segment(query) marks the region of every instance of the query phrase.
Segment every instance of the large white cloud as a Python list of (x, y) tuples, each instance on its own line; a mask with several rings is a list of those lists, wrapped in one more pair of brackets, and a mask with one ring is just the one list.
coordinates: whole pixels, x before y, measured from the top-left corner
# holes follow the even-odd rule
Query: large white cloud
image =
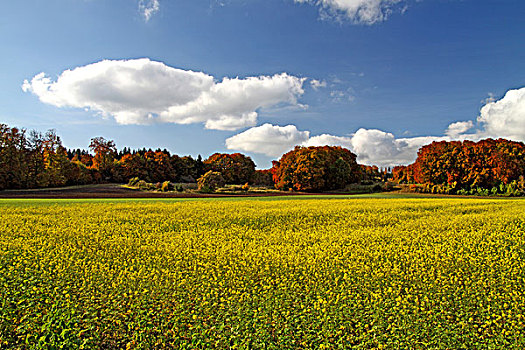
[(309, 131), (299, 131), (294, 125), (280, 126), (272, 125), (267, 123), (263, 125), (249, 129), (239, 134), (232, 136), (226, 140), (226, 145), (228, 149), (239, 150), (263, 154), (270, 156), (277, 157), (292, 149), (297, 145), (301, 145), (309, 139)]
[(327, 17), (346, 18), (355, 23), (371, 25), (372, 24), (386, 20), (395, 8), (401, 8), (399, 5), (405, 1), (403, 0), (293, 0), (297, 3), (305, 3), (314, 4), (320, 7), (321, 15), (323, 17)]
[(292, 76), (285, 73), (268, 76), (226, 79), (216, 83), (213, 76), (204, 73), (173, 68), (162, 63), (143, 58), (131, 60), (106, 60), (64, 71), (54, 82), (42, 72), (29, 81), (25, 80), (22, 87), (24, 91), (30, 91), (39, 97), (42, 102), (60, 107), (88, 108), (107, 116), (113, 116), (119, 124), (144, 124), (152, 122), (169, 122), (182, 124), (195, 123), (204, 123), (206, 127), (211, 129), (230, 130), (256, 125), (258, 109), (283, 104), (297, 104), (297, 98), (304, 93), (303, 86), (305, 79)]

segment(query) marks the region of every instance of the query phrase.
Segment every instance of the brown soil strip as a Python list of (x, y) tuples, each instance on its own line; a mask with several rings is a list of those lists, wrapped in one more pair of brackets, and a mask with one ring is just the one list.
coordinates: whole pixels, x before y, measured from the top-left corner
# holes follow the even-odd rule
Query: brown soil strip
[(301, 195), (311, 195), (315, 193), (281, 192), (256, 193), (236, 194), (213, 194), (185, 193), (171, 192), (167, 193), (159, 192), (147, 192), (123, 187), (113, 184), (106, 185), (86, 186), (71, 187), (67, 188), (40, 189), (18, 190), (8, 190), (0, 191), (0, 198), (25, 199), (37, 198), (42, 199), (70, 199), (109, 198), (215, 198), (238, 197), (265, 197), (278, 196)]

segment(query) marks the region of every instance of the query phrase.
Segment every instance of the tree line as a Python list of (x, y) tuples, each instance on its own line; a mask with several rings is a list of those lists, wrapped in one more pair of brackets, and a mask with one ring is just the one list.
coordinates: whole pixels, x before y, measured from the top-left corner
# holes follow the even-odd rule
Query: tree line
[(124, 149), (118, 152), (113, 141), (98, 137), (92, 139), (88, 150), (67, 150), (62, 144), (60, 137), (52, 130), (42, 133), (34, 131), (27, 132), (15, 127), (11, 128), (4, 124), (0, 124), (0, 189), (16, 189), (54, 187), (73, 185), (93, 184), (107, 182), (127, 182), (130, 178), (137, 177), (150, 182), (168, 181), (179, 182), (192, 182), (204, 173), (205, 165), (200, 156), (196, 160), (190, 156), (181, 156), (171, 154), (166, 150), (136, 150)]
[(135, 151), (127, 148), (118, 151), (114, 141), (98, 137), (91, 139), (88, 149), (66, 149), (54, 129), (44, 133), (16, 128), (0, 123), (0, 189), (15, 189), (38, 188), (92, 184), (110, 182), (125, 183), (132, 179), (140, 179), (150, 183), (158, 183), (168, 181), (176, 183), (187, 182), (195, 182), (208, 172), (219, 172), (226, 184), (251, 184), (275, 187), (282, 190), (315, 191), (338, 189), (352, 182), (385, 178), (387, 173), (374, 166), (357, 165), (355, 154), (341, 147), (298, 147), (282, 156), (281, 160), (273, 162), (273, 168), (264, 170), (256, 170), (255, 164), (251, 158), (239, 153), (229, 154), (215, 153), (205, 160), (199, 155), (196, 159), (190, 156), (180, 156), (165, 150), (140, 149)]
[(172, 182), (195, 182), (208, 172), (220, 173), (222, 178), (219, 182), (242, 185), (247, 183), (274, 187), (281, 190), (308, 191), (324, 191), (340, 189), (352, 183), (360, 182), (387, 181), (392, 175), (394, 182), (412, 184), (415, 190), (435, 193), (458, 194), (488, 194), (520, 195), (525, 194), (525, 143), (501, 139), (486, 139), (478, 142), (468, 141), (434, 142), (419, 149), (416, 162), (407, 166), (397, 166), (391, 170), (357, 164), (355, 153), (341, 147), (297, 147), (272, 163), (271, 169), (257, 171), (251, 157), (238, 153), (228, 154), (216, 153), (207, 158), (175, 155), (166, 150), (134, 149), (124, 148), (118, 152), (114, 141), (98, 137), (92, 138), (87, 150), (81, 149), (69, 150), (64, 147), (59, 137), (53, 129), (43, 133), (21, 129), (0, 124), (0, 189), (15, 189), (53, 187), (111, 182), (125, 183), (134, 178), (143, 180), (149, 183)]

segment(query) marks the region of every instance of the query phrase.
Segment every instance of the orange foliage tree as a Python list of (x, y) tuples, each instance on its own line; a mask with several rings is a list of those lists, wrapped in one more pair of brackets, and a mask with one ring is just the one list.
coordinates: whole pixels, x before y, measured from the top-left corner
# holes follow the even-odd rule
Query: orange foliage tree
[(397, 167), (393, 169), (394, 179), (401, 183), (417, 183), (435, 186), (446, 186), (452, 193), (459, 190), (482, 189), (488, 189), (495, 193), (504, 191), (498, 187), (508, 185), (515, 181), (522, 181), (525, 174), (525, 144), (521, 142), (516, 142), (503, 139), (486, 139), (478, 142), (468, 141), (434, 142), (419, 149), (416, 162), (406, 167)]
[(272, 171), (275, 187), (282, 190), (313, 191), (320, 191), (344, 188), (348, 184), (356, 182), (360, 179), (361, 173), (360, 169), (356, 161), (356, 155), (347, 149), (340, 147), (322, 146), (324, 147), (303, 147), (297, 146), (295, 149), (283, 155), (279, 161), (274, 161)]
[(106, 139), (102, 137), (95, 137), (97, 138), (92, 138), (89, 147), (95, 154), (92, 160), (93, 162), (92, 168), (98, 170), (105, 179), (109, 179), (111, 178), (114, 167), (115, 158), (117, 153), (116, 148), (114, 141)]
[(248, 182), (251, 182), (255, 174), (255, 164), (251, 158), (239, 153), (229, 154), (215, 153), (203, 162), (207, 171), (221, 172), (227, 184), (244, 184)]

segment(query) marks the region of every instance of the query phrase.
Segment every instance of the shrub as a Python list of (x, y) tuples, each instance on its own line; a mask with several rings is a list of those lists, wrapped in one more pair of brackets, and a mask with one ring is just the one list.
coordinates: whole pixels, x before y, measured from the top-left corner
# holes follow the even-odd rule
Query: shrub
[(135, 186), (142, 190), (155, 190), (156, 188), (157, 187), (153, 184), (147, 182), (143, 180), (139, 180)]
[(382, 190), (382, 186), (378, 184), (375, 184), (372, 188), (372, 192), (381, 192)]
[(171, 185), (170, 181), (165, 181), (162, 183), (161, 190), (163, 192), (167, 192), (173, 190), (173, 186)]
[(138, 187), (138, 182), (141, 180), (137, 177), (134, 177), (129, 180), (128, 185), (134, 187)]
[(390, 182), (385, 182), (383, 185), (382, 190), (387, 192), (395, 190), (394, 189), (394, 185)]
[(225, 180), (220, 172), (215, 172), (210, 170), (202, 176), (197, 180), (198, 184), (198, 190), (202, 192), (214, 192), (217, 188), (225, 186)]

